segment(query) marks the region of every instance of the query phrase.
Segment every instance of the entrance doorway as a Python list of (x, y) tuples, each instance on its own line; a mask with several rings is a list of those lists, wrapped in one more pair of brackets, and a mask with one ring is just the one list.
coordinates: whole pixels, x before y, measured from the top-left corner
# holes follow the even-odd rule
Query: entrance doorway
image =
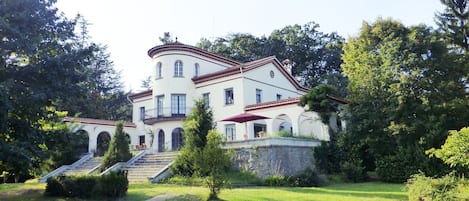
[(111, 138), (110, 134), (107, 132), (102, 132), (98, 134), (97, 141), (97, 146), (96, 155), (99, 156), (103, 156), (104, 154), (108, 149)]
[(165, 135), (163, 130), (160, 130), (158, 133), (158, 152), (164, 152), (165, 148), (164, 146), (165, 144)]

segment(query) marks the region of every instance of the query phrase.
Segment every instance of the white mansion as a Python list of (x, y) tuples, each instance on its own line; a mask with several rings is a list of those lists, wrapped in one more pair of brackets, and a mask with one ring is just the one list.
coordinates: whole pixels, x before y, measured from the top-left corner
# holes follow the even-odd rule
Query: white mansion
[[(262, 137), (263, 132), (268, 136), (283, 130), (290, 132), (295, 136), (309, 137), (321, 140), (328, 140), (328, 127), (321, 122), (316, 113), (307, 111), (302, 107), (298, 106), (299, 98), (308, 92), (307, 88), (302, 87), (291, 74), (291, 67), (287, 61), (283, 64), (274, 57), (268, 57), (246, 63), (241, 63), (206, 51), (195, 47), (176, 42), (176, 43), (155, 46), (147, 52), (152, 61), (153, 71), (152, 75), (153, 83), (152, 89), (138, 93), (132, 94), (129, 98), (133, 105), (133, 121), (125, 124), (125, 130), (128, 134), (133, 148), (139, 149), (146, 148), (154, 152), (160, 152), (176, 150), (183, 144), (182, 132), (184, 119), (190, 113), (196, 99), (203, 99), (208, 106), (213, 110), (214, 120), (217, 128), (227, 141), (240, 141)], [(66, 119), (80, 124), (77, 130), (87, 133), (89, 140), (88, 152), (102, 152), (104, 148), (99, 141), (107, 141), (112, 137), (115, 122), (84, 118)], [(225, 121), (223, 119), (243, 113), (249, 113), (263, 116), (268, 118), (240, 123)]]

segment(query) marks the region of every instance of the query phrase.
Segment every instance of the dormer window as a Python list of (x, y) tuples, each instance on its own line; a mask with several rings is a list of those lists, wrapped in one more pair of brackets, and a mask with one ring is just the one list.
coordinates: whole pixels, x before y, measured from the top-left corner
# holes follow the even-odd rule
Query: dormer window
[(156, 78), (158, 79), (162, 78), (162, 63), (160, 62), (158, 62), (156, 66)]
[(194, 77), (198, 77), (200, 72), (200, 65), (197, 63), (195, 63), (194, 68)]
[(183, 77), (183, 65), (182, 61), (178, 60), (177, 60), (174, 65), (174, 77)]

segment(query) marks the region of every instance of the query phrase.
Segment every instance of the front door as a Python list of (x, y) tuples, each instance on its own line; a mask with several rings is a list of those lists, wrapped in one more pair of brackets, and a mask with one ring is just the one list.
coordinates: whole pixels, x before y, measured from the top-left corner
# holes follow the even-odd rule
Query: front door
[(164, 131), (162, 130), (160, 130), (158, 134), (158, 152), (164, 152), (165, 148), (164, 146), (165, 144), (165, 138)]

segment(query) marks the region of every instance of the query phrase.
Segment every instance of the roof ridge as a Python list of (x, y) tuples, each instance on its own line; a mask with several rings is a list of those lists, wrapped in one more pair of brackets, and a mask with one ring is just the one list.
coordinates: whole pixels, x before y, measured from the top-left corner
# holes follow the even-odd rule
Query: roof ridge
[(216, 60), (232, 65), (236, 65), (243, 64), (240, 62), (227, 57), (222, 56), (217, 54), (203, 49), (195, 46), (189, 45), (179, 42), (173, 42), (175, 43), (171, 43), (160, 45), (155, 46), (151, 48), (147, 51), (148, 56), (152, 57), (159, 52), (167, 50), (175, 49), (192, 51), (193, 53), (197, 53), (201, 54), (205, 56), (211, 57)]
[[(101, 119), (88, 118), (82, 117), (68, 117), (68, 116), (63, 119), (64, 122), (76, 122), (92, 124), (106, 125), (115, 126), (118, 121)], [(124, 127), (136, 127), (136, 125), (132, 122), (124, 121)]]

